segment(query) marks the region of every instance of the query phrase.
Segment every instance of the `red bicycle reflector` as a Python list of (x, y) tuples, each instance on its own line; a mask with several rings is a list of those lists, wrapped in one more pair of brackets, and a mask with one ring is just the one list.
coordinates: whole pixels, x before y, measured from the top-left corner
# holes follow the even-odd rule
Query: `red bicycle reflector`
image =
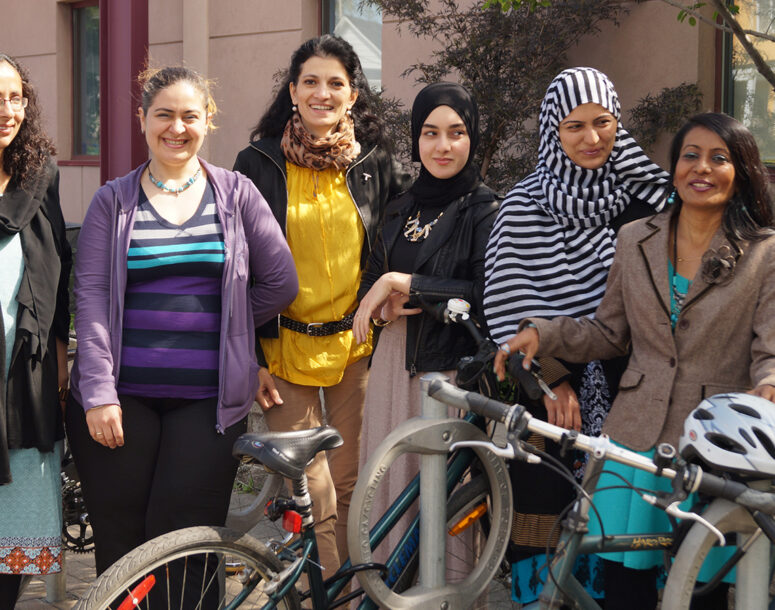
[(132, 590), (130, 594), (121, 604), (118, 608), (118, 610), (131, 610), (137, 607), (142, 601), (153, 587), (156, 581), (155, 577), (152, 573), (144, 579)]
[(295, 511), (287, 510), (283, 514), (282, 526), (286, 531), (297, 534), (301, 532), (302, 520), (301, 515)]

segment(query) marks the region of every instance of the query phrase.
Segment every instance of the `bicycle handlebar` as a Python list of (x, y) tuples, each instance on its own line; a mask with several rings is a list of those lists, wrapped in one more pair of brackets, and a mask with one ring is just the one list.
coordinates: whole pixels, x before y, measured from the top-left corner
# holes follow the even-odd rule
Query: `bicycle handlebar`
[[(429, 384), (428, 392), (432, 397), (458, 408), (469, 410), (504, 424), (508, 432), (515, 432), (521, 427), (559, 443), (567, 442), (577, 449), (673, 480), (681, 472), (673, 467), (658, 467), (652, 459), (614, 444), (606, 436), (592, 437), (536, 419), (520, 405), (508, 405), (473, 392), (468, 392), (440, 379), (435, 379)], [(775, 494), (754, 489), (744, 484), (703, 471), (699, 466), (692, 465), (682, 473), (682, 483), (689, 493), (699, 491), (711, 496), (723, 498), (765, 515), (775, 515)], [(775, 539), (775, 524), (767, 524), (766, 533)]]
[[(699, 492), (726, 499), (741, 505), (753, 511), (759, 511), (768, 515), (775, 515), (775, 494), (768, 492), (754, 489), (740, 482), (727, 479), (703, 471), (698, 485)], [(772, 533), (775, 537), (775, 528)]]

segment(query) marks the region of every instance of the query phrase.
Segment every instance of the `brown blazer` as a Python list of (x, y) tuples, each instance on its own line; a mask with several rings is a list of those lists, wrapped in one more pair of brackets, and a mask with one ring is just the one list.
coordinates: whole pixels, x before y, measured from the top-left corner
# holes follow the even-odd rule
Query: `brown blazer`
[(574, 362), (607, 359), (632, 352), (603, 431), (616, 441), (636, 450), (644, 451), (663, 441), (677, 445), (685, 417), (705, 397), (727, 391), (746, 391), (761, 384), (775, 385), (775, 236), (753, 243), (743, 242), (739, 249), (732, 249), (720, 228), (713, 238), (709, 251), (732, 253), (735, 263), (732, 272), (714, 280), (703, 274), (704, 265), (694, 278), (673, 334), (670, 323), (670, 293), (668, 265), (668, 239), (670, 218), (674, 212), (669, 211), (625, 225), (620, 232), (604, 298), (592, 318), (556, 318), (552, 320), (530, 319), (537, 327), (540, 337), (539, 355), (551, 355)]

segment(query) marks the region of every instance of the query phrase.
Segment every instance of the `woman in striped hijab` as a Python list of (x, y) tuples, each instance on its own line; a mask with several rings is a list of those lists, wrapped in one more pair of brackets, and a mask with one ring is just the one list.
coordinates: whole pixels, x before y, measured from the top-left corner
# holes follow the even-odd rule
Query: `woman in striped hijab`
[[(625, 223), (662, 210), (670, 176), (651, 161), (621, 124), (620, 102), (610, 79), (594, 68), (570, 68), (560, 73), (548, 87), (539, 115), (539, 160), (535, 171), (515, 186), (502, 203), (488, 243), (485, 268), (484, 314), (494, 341), (502, 343), (516, 332), (519, 322), (525, 317), (591, 316), (601, 300), (614, 253), (617, 230)], [(511, 469), (515, 484), (514, 563), (515, 589), (522, 602), (533, 600), (540, 583), (531, 574), (543, 561), (534, 557), (544, 550), (557, 515), (573, 498), (571, 486), (555, 475), (516, 463)], [(558, 398), (533, 405), (534, 415), (563, 426), (599, 435), (625, 363), (617, 361), (560, 367), (544, 359), (541, 363)], [(550, 453), (559, 454), (556, 446), (546, 448)]]

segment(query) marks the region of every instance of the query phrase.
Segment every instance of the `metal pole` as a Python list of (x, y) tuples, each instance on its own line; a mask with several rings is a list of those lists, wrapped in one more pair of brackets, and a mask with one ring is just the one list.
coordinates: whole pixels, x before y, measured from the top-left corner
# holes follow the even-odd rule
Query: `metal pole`
[[(420, 520), (419, 573), (420, 585), (425, 588), (437, 588), (445, 586), (446, 564), (446, 464), (447, 456), (443, 454), (421, 455), (420, 478)], [(447, 417), (447, 405), (429, 396), (428, 387), (431, 381), (438, 378), (448, 381), (448, 377), (436, 372), (421, 377), (422, 399), (422, 419), (443, 419)]]
[[(754, 542), (738, 563), (735, 590), (735, 607), (753, 610), (766, 610), (768, 606), (768, 601), (770, 576), (770, 554), (771, 544), (766, 535), (761, 535)], [(771, 481), (757, 481), (750, 483), (750, 487), (765, 491), (771, 491)], [(740, 534), (738, 538), (738, 545), (742, 545), (749, 536)]]

